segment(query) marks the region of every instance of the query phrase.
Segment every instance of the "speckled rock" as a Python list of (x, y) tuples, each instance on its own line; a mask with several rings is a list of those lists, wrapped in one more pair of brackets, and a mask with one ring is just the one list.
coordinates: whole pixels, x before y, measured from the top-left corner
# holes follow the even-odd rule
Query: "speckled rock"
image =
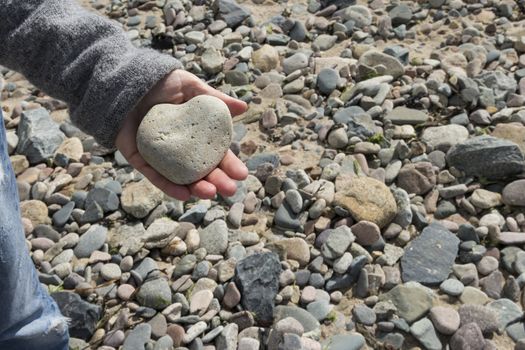
[(359, 177), (351, 180), (346, 188), (336, 193), (335, 198), (335, 204), (347, 209), (357, 221), (365, 220), (375, 223), (381, 228), (387, 225), (395, 216), (397, 212), (397, 206), (394, 198), (388, 187), (381, 182), (372, 178)]
[(137, 144), (139, 151), (147, 162), (164, 176), (175, 183), (180, 184), (190, 184), (204, 177), (220, 163), (229, 148), (233, 131), (230, 114), (227, 105), (219, 99), (211, 96), (200, 95), (181, 105), (160, 104), (153, 107), (144, 118), (137, 131)]

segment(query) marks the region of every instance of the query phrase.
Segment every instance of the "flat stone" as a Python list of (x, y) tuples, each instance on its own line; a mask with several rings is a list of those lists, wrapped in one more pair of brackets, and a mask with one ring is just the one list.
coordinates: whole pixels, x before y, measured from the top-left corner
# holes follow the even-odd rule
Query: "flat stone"
[(498, 139), (490, 136), (477, 136), (454, 146), (450, 149), (447, 155), (447, 163), (463, 172), (467, 175), (487, 178), (488, 179), (502, 179), (522, 172), (525, 168), (525, 159), (518, 146), (510, 141)]
[(197, 313), (200, 315), (204, 314), (207, 310), (213, 298), (213, 293), (209, 290), (202, 290), (193, 294), (190, 300), (190, 313)]
[(457, 237), (441, 225), (433, 223), (422, 231), (421, 235), (414, 239), (405, 250), (405, 254), (401, 259), (402, 275), (403, 281), (415, 281), (429, 285), (434, 285), (443, 282), (452, 271), (452, 267), (456, 258), (460, 241)]
[(393, 124), (400, 125), (408, 124), (409, 125), (416, 125), (421, 124), (426, 122), (431, 118), (428, 114), (422, 111), (414, 109), (407, 108), (402, 106), (395, 108), (385, 116), (386, 119), (391, 121)]
[(367, 306), (363, 304), (358, 304), (357, 306), (356, 304), (352, 310), (352, 313), (356, 320), (358, 322), (367, 326), (372, 326), (376, 321), (376, 315), (372, 309)]
[(102, 267), (100, 272), (102, 277), (106, 280), (115, 280), (120, 278), (122, 274), (121, 270), (119, 266), (119, 265), (113, 263), (109, 263), (107, 264), (106, 264)]
[(379, 296), (379, 301), (391, 301), (396, 308), (399, 316), (405, 319), (408, 323), (412, 323), (427, 313), (433, 305), (434, 294), (431, 290), (416, 282), (408, 282), (403, 285), (399, 285), (395, 287), (388, 292)]
[(192, 183), (208, 175), (219, 163), (229, 149), (233, 132), (230, 112), (226, 104), (218, 98), (206, 95), (200, 95), (181, 105), (161, 104), (155, 106), (146, 114), (137, 131), (137, 146), (140, 153), (149, 164), (165, 177), (175, 183), (184, 185)]

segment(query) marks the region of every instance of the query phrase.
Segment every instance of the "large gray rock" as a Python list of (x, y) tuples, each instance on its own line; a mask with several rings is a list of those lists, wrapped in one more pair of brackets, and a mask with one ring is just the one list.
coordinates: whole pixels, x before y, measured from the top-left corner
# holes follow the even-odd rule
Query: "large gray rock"
[(279, 289), (279, 278), (281, 271), (281, 266), (278, 257), (275, 253), (257, 253), (248, 256), (239, 261), (235, 269), (235, 282), (242, 296), (241, 303), (245, 309), (254, 313), (256, 318), (261, 325), (271, 325), (274, 308), (274, 299)]
[(170, 305), (172, 301), (171, 289), (167, 281), (161, 278), (157, 278), (152, 280), (146, 281), (140, 288), (136, 296), (137, 299), (142, 306), (144, 306), (159, 310), (161, 310)]
[(223, 158), (230, 146), (233, 130), (229, 109), (224, 102), (217, 98), (205, 95), (200, 95), (181, 105), (161, 104), (154, 106), (147, 114), (141, 123), (137, 132), (137, 146), (140, 153), (151, 166), (168, 179), (178, 184), (190, 184), (202, 178), (211, 172)]
[(52, 157), (57, 148), (59, 147), (65, 138), (65, 136), (59, 128), (59, 125), (52, 120), (47, 110), (43, 108), (23, 112), (17, 130), (19, 141), (17, 147), (17, 153), (25, 155), (31, 164), (43, 162)]
[(433, 306), (435, 296), (431, 289), (427, 288), (416, 282), (409, 282), (402, 285), (399, 285), (395, 287), (388, 292), (379, 296), (379, 301), (391, 301), (397, 309), (397, 314), (401, 317), (405, 319), (408, 323), (412, 323), (426, 314)]
[(481, 177), (489, 179), (501, 179), (518, 174), (525, 170), (525, 159), (519, 148), (515, 143), (489, 136), (478, 136), (453, 146), (449, 151), (446, 158), (448, 164), (462, 171), (467, 175)]
[(234, 28), (240, 25), (244, 20), (250, 16), (250, 12), (246, 9), (241, 6), (234, 0), (216, 0), (213, 4), (213, 8), (219, 18), (225, 21), (230, 28)]
[(433, 223), (425, 228), (422, 232), (420, 236), (413, 240), (405, 250), (405, 255), (401, 258), (402, 278), (404, 282), (413, 281), (428, 285), (435, 285), (444, 281), (452, 271), (452, 267), (456, 258), (460, 241), (457, 237), (445, 228), (437, 223)]

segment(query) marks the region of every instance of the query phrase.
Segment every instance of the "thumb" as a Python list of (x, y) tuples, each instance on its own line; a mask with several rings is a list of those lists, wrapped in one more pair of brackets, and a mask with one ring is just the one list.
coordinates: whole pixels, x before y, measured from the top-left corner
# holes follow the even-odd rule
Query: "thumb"
[(218, 98), (222, 100), (228, 107), (232, 116), (236, 116), (243, 113), (248, 109), (247, 104), (243, 101), (234, 98), (224, 93), (213, 88), (207, 84), (201, 81), (199, 85), (200, 94), (204, 94), (213, 96)]

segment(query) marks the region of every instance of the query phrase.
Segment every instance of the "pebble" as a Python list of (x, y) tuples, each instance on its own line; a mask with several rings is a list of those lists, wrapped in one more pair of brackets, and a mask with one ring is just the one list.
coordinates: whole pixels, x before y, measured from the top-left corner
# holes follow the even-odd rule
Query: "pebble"
[(436, 306), (431, 308), (429, 313), (429, 317), (437, 331), (445, 335), (451, 335), (455, 333), (458, 329), (460, 325), (460, 317), (457, 311), (450, 307)]

